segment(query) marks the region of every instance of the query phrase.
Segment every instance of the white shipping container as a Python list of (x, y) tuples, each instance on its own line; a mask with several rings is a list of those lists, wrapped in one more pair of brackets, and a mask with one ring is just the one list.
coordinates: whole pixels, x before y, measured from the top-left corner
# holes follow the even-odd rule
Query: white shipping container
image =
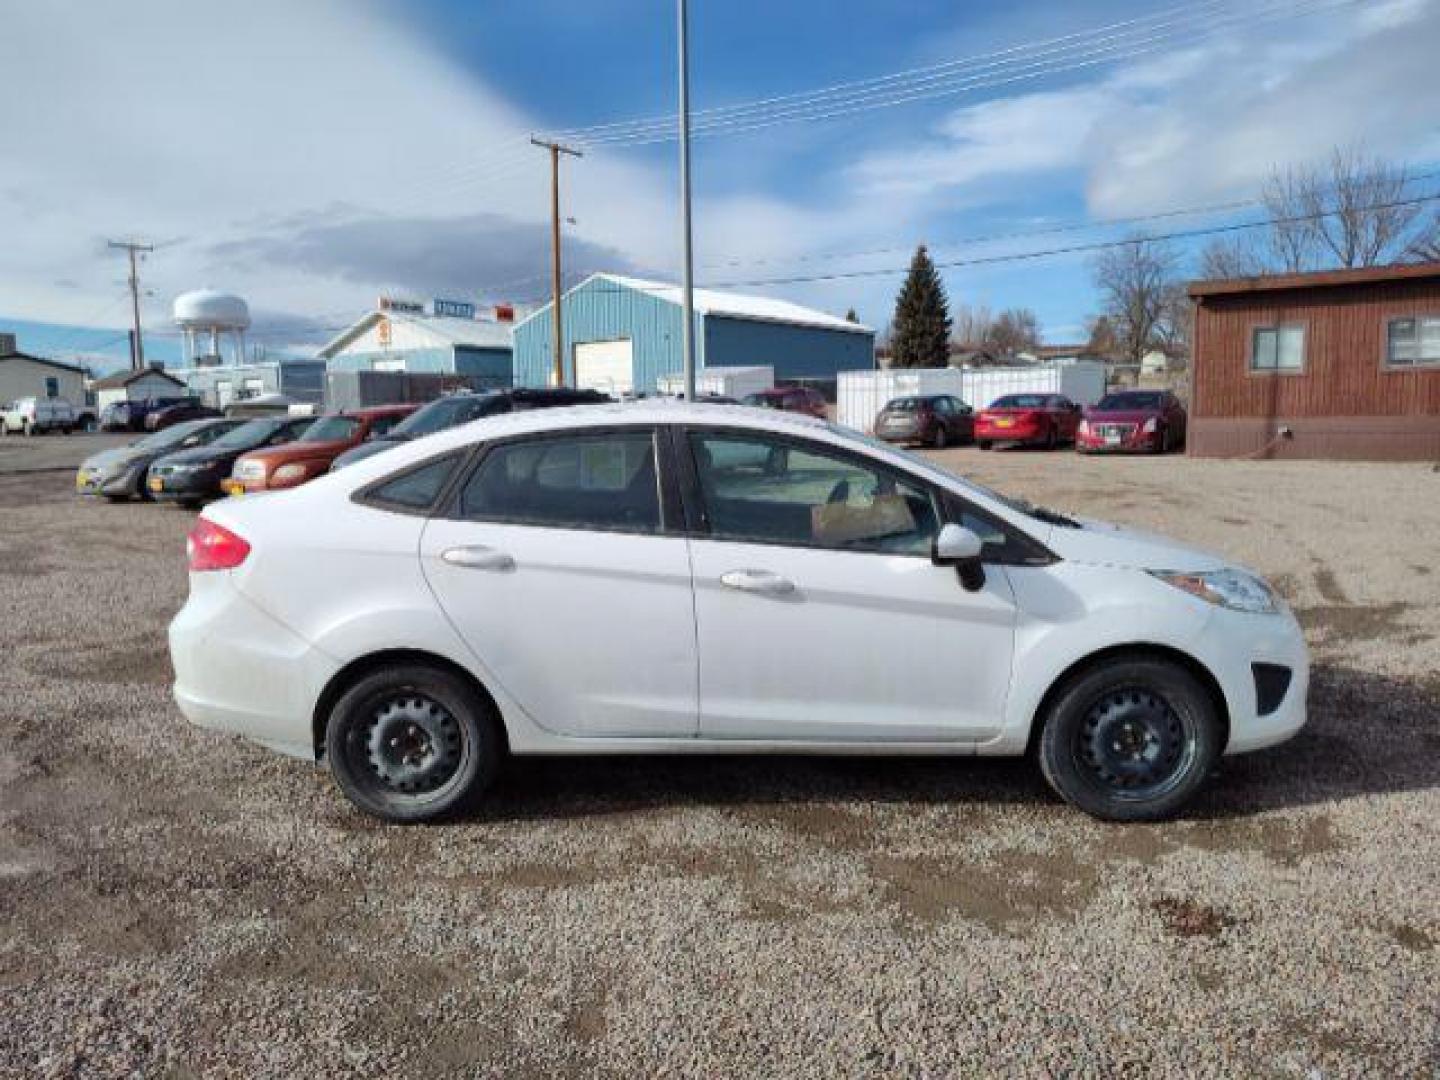
[[(697, 393), (732, 397), (738, 400), (747, 395), (772, 388), (774, 384), (774, 366), (758, 366), (710, 367), (703, 368), (696, 373), (696, 385)], [(683, 391), (683, 373), (669, 373), (657, 377), (657, 389), (663, 395), (680, 395)]]
[(1083, 405), (1095, 403), (1106, 391), (1105, 365), (1087, 360), (1067, 363), (1036, 366), (963, 369), (946, 368), (847, 372), (838, 375), (836, 422), (866, 432), (872, 431), (875, 418), (888, 400), (913, 395), (952, 394), (979, 411), (1003, 395), (1018, 393), (1060, 393)]

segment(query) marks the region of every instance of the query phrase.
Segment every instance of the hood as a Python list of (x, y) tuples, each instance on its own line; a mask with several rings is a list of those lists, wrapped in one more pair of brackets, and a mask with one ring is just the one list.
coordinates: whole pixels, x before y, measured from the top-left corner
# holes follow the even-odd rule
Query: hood
[(1083, 415), (1088, 421), (1107, 423), (1141, 423), (1150, 419), (1158, 419), (1161, 415), (1161, 411), (1157, 409), (1122, 409), (1101, 411), (1091, 406), (1085, 410)]
[(245, 452), (244, 456), (252, 460), (272, 461), (281, 463), (303, 459), (333, 457), (356, 444), (349, 441), (328, 441), (306, 442), (296, 440), (284, 444)]
[(211, 446), (200, 446), (164, 454), (157, 462), (169, 465), (187, 463), (185, 464), (213, 461), (221, 461), (229, 457), (237, 456), (244, 451), (239, 449), (216, 448)]
[(98, 452), (84, 459), (81, 465), (82, 469), (103, 471), (115, 466), (144, 457), (154, 452), (127, 445), (112, 448)]
[(1217, 555), (1185, 544), (1164, 535), (1079, 517), (1079, 528), (1055, 526), (1045, 540), (1046, 545), (1063, 559), (1082, 564), (1129, 567), (1146, 570), (1203, 571), (1232, 567), (1234, 563)]

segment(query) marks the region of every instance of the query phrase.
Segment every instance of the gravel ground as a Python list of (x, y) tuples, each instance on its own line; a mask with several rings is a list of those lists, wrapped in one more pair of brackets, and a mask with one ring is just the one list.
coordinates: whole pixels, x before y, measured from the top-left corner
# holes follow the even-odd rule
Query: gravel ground
[(1044, 503), (1167, 531), (1240, 558), (1276, 579), (1303, 617), (1316, 660), (1311, 726), (1287, 747), (1228, 762), (1184, 820), (1161, 826), (1105, 827), (1059, 805), (1023, 762), (893, 760), (623, 760), (517, 763), (479, 816), (440, 828), (385, 828), (351, 810), (321, 771), (185, 725), (168, 698), (163, 628), (185, 595), (181, 539), (192, 515), (166, 507), (80, 504), (62, 474), (0, 477), (0, 970), (0, 1074), (17, 1076), (638, 1075), (1129, 1075), (1440, 1075), (1440, 578), (1440, 475), (1425, 466), (1130, 460), (956, 450), (941, 455), (951, 467)]

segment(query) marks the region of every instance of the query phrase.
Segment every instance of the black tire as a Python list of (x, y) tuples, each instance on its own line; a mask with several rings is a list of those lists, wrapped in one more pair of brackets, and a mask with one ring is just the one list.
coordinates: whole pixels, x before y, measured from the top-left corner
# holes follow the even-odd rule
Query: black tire
[(932, 446), (936, 449), (944, 449), (949, 445), (948, 432), (943, 424), (938, 424), (932, 440)]
[(437, 820), (460, 812), (491, 784), (498, 772), (504, 745), (495, 711), (459, 675), (424, 665), (404, 665), (380, 670), (363, 677), (341, 696), (329, 714), (325, 743), (330, 772), (345, 795), (362, 811), (392, 823), (408, 824)]
[(1174, 662), (1142, 656), (1117, 656), (1088, 667), (1066, 681), (1040, 720), (1042, 725), (1037, 747), (1038, 761), (1046, 781), (1063, 800), (1102, 820), (1122, 822), (1163, 820), (1175, 814), (1200, 788), (1221, 752), (1221, 722), (1210, 694), (1192, 673)]
[(983, 440), (983, 439), (978, 442), (979, 449), (982, 451), (988, 451), (992, 449), (993, 443), (989, 440)]

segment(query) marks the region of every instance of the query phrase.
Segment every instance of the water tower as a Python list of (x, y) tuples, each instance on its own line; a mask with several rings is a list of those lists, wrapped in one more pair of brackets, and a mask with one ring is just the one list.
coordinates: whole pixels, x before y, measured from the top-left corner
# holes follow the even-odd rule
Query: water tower
[(238, 364), (245, 362), (244, 332), (251, 326), (248, 305), (240, 296), (211, 289), (200, 289), (177, 296), (173, 305), (173, 321), (182, 329), (184, 362), (187, 367), (214, 366), (228, 362)]

